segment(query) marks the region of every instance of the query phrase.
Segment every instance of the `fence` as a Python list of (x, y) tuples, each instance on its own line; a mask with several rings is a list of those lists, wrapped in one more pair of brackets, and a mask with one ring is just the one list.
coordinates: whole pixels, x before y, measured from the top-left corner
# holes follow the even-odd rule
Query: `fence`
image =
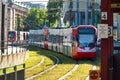
[(11, 66), (18, 65), (24, 63), (24, 62), (28, 57), (29, 56), (28, 53), (28, 47), (27, 49), (28, 45), (27, 41), (15, 41), (17, 42), (13, 41), (15, 42), (7, 42), (8, 44), (7, 43), (7, 48), (4, 49), (4, 53), (2, 52), (3, 50), (0, 50), (1, 54), (0, 55), (0, 68), (10, 67)]
[[(28, 45), (28, 41), (13, 41), (7, 42), (9, 41), (4, 41), (4, 47), (0, 47), (0, 55), (12, 54), (24, 52), (28, 50), (28, 47), (27, 49)], [(1, 43), (0, 45), (2, 45)]]
[[(17, 69), (17, 66), (21, 66), (20, 65), (9, 67), (1, 69), (2, 72), (3, 70), (3, 72), (0, 76), (0, 80), (25, 80), (25, 75), (24, 77), (25, 73), (25, 64), (20, 64), (24, 67), (20, 69)], [(7, 68), (11, 68), (12, 70), (12, 67), (14, 71), (11, 72), (7, 72)]]
[[(5, 47), (0, 47), (0, 68), (2, 72), (3, 70), (3, 74), (0, 75), (0, 80), (24, 80), (24, 74), (25, 72), (24, 73), (25, 69), (24, 71), (25, 67), (25, 64), (22, 63), (24, 63), (27, 59), (29, 57), (28, 50), (28, 41), (13, 41), (9, 42), (5, 41), (4, 43)], [(15, 68), (14, 69), (14, 71), (10, 73), (7, 73), (6, 70), (7, 69), (11, 67)], [(18, 70), (17, 67), (18, 65), (22, 64), (24, 64), (23, 65), (23, 69)], [(0, 45), (2, 45), (1, 43)]]

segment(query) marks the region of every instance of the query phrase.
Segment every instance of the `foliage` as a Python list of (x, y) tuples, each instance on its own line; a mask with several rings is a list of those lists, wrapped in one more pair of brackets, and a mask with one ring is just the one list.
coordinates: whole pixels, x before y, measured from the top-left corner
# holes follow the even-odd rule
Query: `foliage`
[(101, 11), (97, 10), (95, 11), (94, 12), (95, 17), (94, 15), (95, 18), (94, 22), (95, 26), (98, 26), (96, 25), (100, 23), (100, 12)]
[(25, 30), (34, 29), (38, 29), (43, 27), (44, 26), (44, 22), (46, 19), (48, 15), (47, 14), (47, 10), (43, 9), (35, 8), (31, 8), (28, 12), (26, 17), (24, 18), (23, 23), (25, 26)]
[(50, 26), (52, 26), (56, 25), (56, 21), (58, 21), (60, 17), (62, 12), (61, 11), (62, 6), (63, 4), (63, 0), (49, 0), (47, 8), (48, 8), (48, 19), (50, 23)]

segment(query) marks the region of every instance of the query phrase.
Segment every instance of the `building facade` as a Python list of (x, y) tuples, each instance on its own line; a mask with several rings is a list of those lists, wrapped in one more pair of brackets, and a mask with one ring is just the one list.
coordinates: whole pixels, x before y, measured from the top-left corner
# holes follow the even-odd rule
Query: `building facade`
[(94, 13), (93, 4), (95, 1), (93, 0), (64, 0), (63, 5), (63, 15), (64, 21), (68, 21), (70, 25), (70, 26), (75, 25), (80, 25), (78, 24), (82, 25), (86, 24), (85, 25), (89, 24), (93, 24), (93, 19), (94, 21), (93, 17), (94, 19), (93, 15), (94, 15), (93, 11)]
[(8, 11), (8, 30), (24, 30), (24, 24), (23, 26), (22, 21), (26, 15), (26, 14), (28, 10), (28, 9), (32, 8), (32, 7), (45, 9), (45, 5), (41, 4), (35, 4), (28, 2), (20, 2), (9, 0)]

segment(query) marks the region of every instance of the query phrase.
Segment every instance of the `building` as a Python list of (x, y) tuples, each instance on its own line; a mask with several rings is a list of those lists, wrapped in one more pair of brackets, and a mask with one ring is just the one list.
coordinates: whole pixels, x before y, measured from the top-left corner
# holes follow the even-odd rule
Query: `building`
[(40, 4), (39, 2), (39, 4), (35, 4), (28, 2), (20, 2), (9, 0), (8, 9), (8, 30), (23, 30), (24, 29), (24, 25), (21, 23), (24, 17), (25, 17), (28, 10), (29, 9), (33, 7), (45, 9), (45, 5), (44, 4)]
[(87, 24), (85, 25), (89, 24), (93, 24), (94, 20), (94, 15), (93, 17), (94, 13), (94, 9), (95, 11), (93, 3), (94, 5), (95, 1), (93, 0), (64, 0), (63, 5), (63, 10), (62, 14), (63, 12), (63, 17), (65, 22), (69, 22), (70, 26), (82, 24), (81, 25)]
[(34, 7), (38, 8), (45, 9), (45, 5), (40, 3), (35, 3), (27, 2), (23, 2), (21, 3), (31, 6), (29, 7)]

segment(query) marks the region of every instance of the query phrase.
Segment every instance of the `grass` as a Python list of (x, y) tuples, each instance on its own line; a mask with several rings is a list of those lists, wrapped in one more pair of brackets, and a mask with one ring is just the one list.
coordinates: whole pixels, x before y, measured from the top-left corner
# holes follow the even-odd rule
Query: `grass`
[(101, 61), (100, 63), (101, 59), (100, 61), (101, 57), (100, 59), (101, 51), (102, 50), (97, 50), (97, 56), (95, 61), (97, 69), (98, 70), (100, 70)]
[(43, 56), (45, 60), (44, 61), (42, 64), (32, 69), (26, 71), (25, 76), (26, 74), (26, 78), (27, 78), (40, 72), (41, 72), (50, 67), (53, 65), (54, 65), (55, 60), (49, 57), (44, 56), (43, 53), (47, 54), (43, 51), (44, 52), (40, 52), (39, 48), (31, 46), (29, 48), (30, 52), (29, 50), (29, 55), (30, 55), (28, 60), (26, 62), (26, 69), (28, 67), (35, 66), (33, 65), (38, 64), (39, 61), (40, 63), (39, 57), (41, 60), (41, 56)]
[(30, 51), (29, 54), (29, 59), (25, 62), (26, 66), (26, 68), (29, 68), (37, 64), (41, 61), (41, 55), (39, 53), (38, 55), (36, 51)]
[[(65, 74), (70, 70), (73, 68), (74, 64), (69, 65), (71, 64), (59, 64), (57, 67), (50, 71), (49, 71), (46, 73), (33, 79), (34, 80), (56, 80)], [(54, 75), (54, 76), (53, 77), (53, 75)]]
[[(60, 61), (61, 62), (57, 65), (59, 66), (57, 66), (53, 69), (44, 74), (42, 74), (42, 75), (35, 78), (32, 80), (57, 80), (57, 79), (65, 74), (74, 67), (75, 63), (75, 60), (72, 59), (65, 56), (64, 55), (49, 51), (41, 49), (39, 49), (39, 53), (44, 56), (48, 57), (51, 59), (47, 60), (46, 61), (46, 62), (44, 62), (45, 63), (40, 66), (42, 66), (41, 69), (44, 67), (44, 69), (47, 61), (48, 63), (50, 64), (50, 62), (48, 62), (49, 61), (51, 61), (51, 60), (55, 62), (55, 61), (50, 58), (50, 55), (49, 57), (50, 54), (55, 56), (58, 57), (59, 57)], [(54, 75), (54, 77), (52, 76), (50, 75)], [(38, 69), (39, 68), (35, 69), (38, 70)], [(33, 69), (32, 71), (34, 72)]]
[(93, 69), (92, 68), (92, 62), (89, 60), (79, 60), (79, 65), (78, 69), (74, 72), (68, 77), (64, 80), (85, 80), (85, 79), (88, 75), (89, 74), (89, 70)]
[[(50, 67), (54, 65), (56, 61), (55, 59), (50, 56), (51, 55), (53, 55), (59, 58), (60, 59), (60, 63), (55, 68), (51, 70), (46, 73), (42, 74), (42, 75), (37, 77), (31, 80), (56, 80), (67, 73), (70, 70), (75, 66), (75, 62), (77, 62), (71, 58), (65, 56), (61, 54), (60, 54), (50, 51), (42, 49), (41, 49), (37, 47), (30, 46), (29, 49), (30, 50), (29, 53), (29, 59), (25, 62), (26, 66), (26, 68), (29, 68), (37, 64), (41, 61), (41, 56), (43, 56), (45, 60), (44, 61), (42, 64), (33, 69), (26, 71), (26, 78), (36, 74), (39, 72), (41, 72)], [(79, 64), (80, 64), (77, 70), (70, 75), (70, 76), (65, 79), (66, 80), (85, 80), (85, 79), (88, 75), (89, 74), (89, 70), (93, 69), (92, 68), (92, 62), (89, 60), (79, 60)], [(100, 60), (98, 57), (95, 62), (97, 63), (97, 69), (100, 69)], [(12, 68), (10, 69), (6, 70), (9, 72), (15, 70)], [(1, 74), (2, 72), (2, 70), (0, 70)], [(20, 68), (21, 68), (21, 66), (17, 67)]]
[(45, 62), (35, 68), (31, 69), (27, 71), (26, 72), (26, 78), (27, 78), (40, 72), (41, 72), (50, 67), (55, 64), (54, 63), (50, 58), (44, 56), (45, 58)]
[[(26, 68), (32, 67), (33, 66), (39, 63), (41, 59), (41, 55), (40, 55), (35, 51), (31, 51), (29, 52), (30, 56), (29, 54), (29, 59), (25, 62), (26, 66)], [(6, 71), (7, 73), (14, 72), (14, 67), (9, 67), (11, 68), (7, 68)], [(18, 66), (17, 65), (17, 70), (20, 69), (24, 68), (23, 67), (22, 65)], [(31, 49), (36, 50), (34, 47), (28, 47)], [(0, 70), (0, 74), (3, 74), (3, 70)]]
[(100, 70), (100, 64), (101, 66), (100, 62), (101, 64), (100, 60), (100, 56), (99, 55), (96, 59), (95, 63), (96, 62), (97, 71), (98, 70)]
[[(36, 51), (43, 56), (46, 56), (47, 61), (46, 59), (45, 61), (42, 65), (37, 68), (33, 70), (30, 71), (31, 74), (31, 71), (33, 72), (40, 71), (47, 69), (46, 64), (47, 66), (46, 62), (50, 63), (51, 64), (47, 64), (52, 66), (54, 62), (55, 63), (55, 59), (54, 61), (49, 55), (49, 54), (56, 55), (54, 56), (59, 57), (60, 61), (60, 63), (55, 68), (51, 70), (46, 73), (42, 74), (42, 75), (37, 77), (31, 80), (56, 80), (62, 76), (64, 75), (75, 66), (75, 60), (72, 59), (63, 55), (53, 52), (42, 49), (40, 49), (36, 47), (35, 46)], [(80, 64), (77, 70), (74, 72), (67, 78), (64, 80), (85, 80), (85, 79), (88, 75), (89, 74), (89, 70), (93, 69), (92, 68), (92, 61), (88, 60), (79, 60), (79, 64)], [(101, 59), (97, 58), (95, 62), (99, 62), (97, 64), (98, 70), (99, 68), (99, 64), (100, 66), (99, 60)], [(53, 63), (51, 63), (52, 61), (53, 61)], [(35, 51), (34, 49), (33, 51)], [(48, 62), (49, 60), (50, 62)]]

